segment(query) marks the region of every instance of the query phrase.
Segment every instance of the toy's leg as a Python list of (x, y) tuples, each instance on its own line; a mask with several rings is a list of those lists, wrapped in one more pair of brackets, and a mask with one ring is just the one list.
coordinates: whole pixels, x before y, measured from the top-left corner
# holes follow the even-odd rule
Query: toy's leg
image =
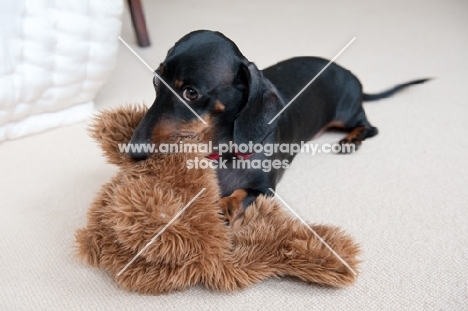
[[(239, 266), (250, 274), (262, 271), (270, 272), (276, 275), (288, 275), (295, 276), (305, 281), (334, 286), (342, 286), (352, 284), (357, 276), (345, 265), (305, 226), (298, 220), (293, 219), (272, 199), (261, 197), (250, 207), (245, 212), (242, 219), (243, 225), (240, 230), (235, 231), (235, 246), (234, 253)], [(359, 261), (356, 257), (359, 252), (359, 247), (350, 237), (343, 233), (340, 229), (328, 226), (312, 226), (313, 230), (356, 272)]]
[[(311, 228), (323, 239), (346, 264), (345, 264), (308, 229), (301, 228), (290, 231), (287, 239), (282, 242), (282, 253), (285, 265), (282, 270), (282, 273), (295, 276), (307, 282), (311, 282), (334, 286), (345, 286), (354, 283), (357, 276), (357, 266), (359, 261), (356, 257), (360, 252), (359, 248), (353, 240), (338, 228), (329, 226), (312, 226)], [(296, 225), (301, 225), (297, 221)]]

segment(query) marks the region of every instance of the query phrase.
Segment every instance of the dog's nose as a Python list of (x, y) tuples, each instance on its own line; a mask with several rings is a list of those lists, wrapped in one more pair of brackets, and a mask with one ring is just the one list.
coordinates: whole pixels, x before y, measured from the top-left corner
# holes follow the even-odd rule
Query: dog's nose
[(149, 109), (140, 121), (138, 125), (134, 130), (133, 134), (128, 145), (129, 145), (125, 153), (130, 157), (135, 160), (144, 160), (150, 157), (151, 154), (157, 151), (154, 146), (152, 136), (153, 131), (156, 125), (160, 115), (159, 109), (155, 102)]
[(148, 153), (147, 153), (143, 151), (134, 151), (132, 150), (127, 152), (127, 155), (134, 160), (140, 161), (141, 160), (146, 160), (148, 157)]
[(131, 158), (135, 160), (146, 160), (149, 156), (150, 153), (149, 148), (150, 148), (149, 139), (142, 139), (136, 135), (135, 136), (136, 132), (132, 137), (130, 141), (127, 146), (126, 154)]

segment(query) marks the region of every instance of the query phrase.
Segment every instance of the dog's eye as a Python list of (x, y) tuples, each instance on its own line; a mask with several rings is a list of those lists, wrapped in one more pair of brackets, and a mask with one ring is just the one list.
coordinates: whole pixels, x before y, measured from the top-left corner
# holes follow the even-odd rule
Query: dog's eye
[(192, 101), (197, 99), (198, 97), (198, 92), (192, 88), (185, 88), (183, 92), (183, 98), (188, 101)]

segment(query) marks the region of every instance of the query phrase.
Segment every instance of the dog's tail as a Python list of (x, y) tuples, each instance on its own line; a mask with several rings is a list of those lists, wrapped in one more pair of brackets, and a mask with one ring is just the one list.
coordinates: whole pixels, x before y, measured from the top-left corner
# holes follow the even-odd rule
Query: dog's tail
[(431, 78), (424, 78), (426, 79), (421, 79), (408, 82), (407, 83), (399, 84), (392, 88), (383, 92), (375, 94), (369, 94), (363, 93), (362, 98), (363, 101), (373, 101), (389, 97), (402, 90), (412, 85), (421, 84), (431, 80)]

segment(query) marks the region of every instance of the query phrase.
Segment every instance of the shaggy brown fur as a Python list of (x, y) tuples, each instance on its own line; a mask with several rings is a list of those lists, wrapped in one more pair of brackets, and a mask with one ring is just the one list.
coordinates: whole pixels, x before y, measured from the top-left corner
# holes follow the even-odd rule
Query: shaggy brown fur
[[(235, 222), (235, 226), (227, 226), (219, 205), (219, 190), (214, 170), (187, 169), (186, 159), (205, 156), (201, 154), (157, 154), (144, 161), (134, 162), (118, 149), (118, 143), (127, 143), (139, 121), (147, 110), (143, 107), (128, 106), (112, 111), (105, 111), (95, 119), (90, 131), (93, 138), (99, 142), (109, 162), (119, 165), (120, 169), (116, 176), (103, 186), (89, 209), (87, 227), (76, 231), (77, 255), (88, 264), (105, 270), (111, 274), (119, 285), (128, 290), (155, 294), (168, 293), (201, 283), (208, 288), (225, 291), (233, 291), (260, 281), (268, 277), (288, 275), (297, 277), (304, 281), (334, 286), (351, 285), (355, 280), (355, 276), (299, 221), (290, 218), (273, 198), (260, 197)], [(352, 239), (338, 228), (327, 226), (313, 226), (314, 230), (355, 270), (358, 263), (357, 256), (359, 249)], [(117, 273), (203, 188), (207, 188), (119, 277)]]

